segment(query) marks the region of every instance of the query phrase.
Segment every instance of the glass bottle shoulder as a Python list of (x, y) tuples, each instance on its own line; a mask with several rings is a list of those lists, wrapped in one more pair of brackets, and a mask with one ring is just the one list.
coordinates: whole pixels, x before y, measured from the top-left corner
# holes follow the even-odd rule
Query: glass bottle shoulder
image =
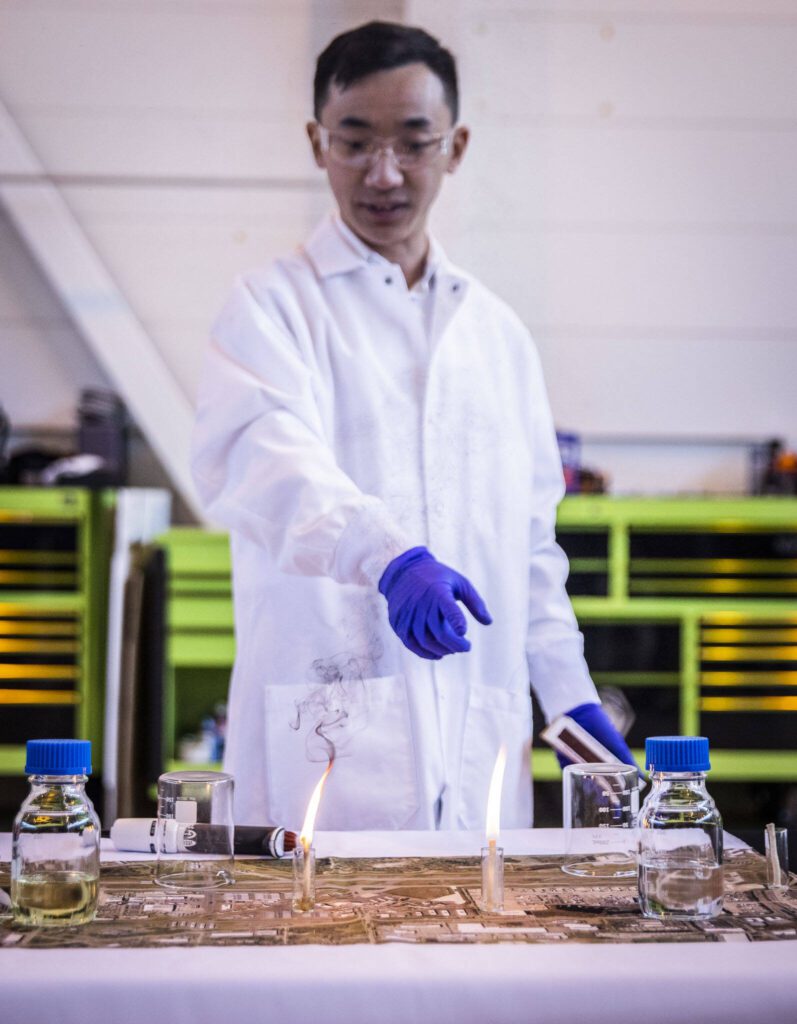
[(642, 827), (680, 827), (692, 825), (712, 825), (721, 824), (721, 818), (715, 802), (706, 789), (704, 775), (679, 775), (670, 777), (654, 777), (652, 789), (644, 802), (640, 812), (640, 823)]
[(69, 777), (61, 780), (36, 778), (31, 780), (31, 790), (23, 802), (15, 819), (13, 829), (15, 834), (46, 831), (61, 832), (82, 832), (88, 828), (99, 828), (99, 821), (91, 801), (84, 789), (85, 777)]

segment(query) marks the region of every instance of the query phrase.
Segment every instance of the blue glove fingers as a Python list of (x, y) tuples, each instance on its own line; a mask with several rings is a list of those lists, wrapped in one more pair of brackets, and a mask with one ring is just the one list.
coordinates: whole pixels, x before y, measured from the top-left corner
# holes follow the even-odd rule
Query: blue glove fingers
[(394, 631), (405, 647), (420, 657), (433, 660), (437, 660), (442, 656), (428, 651), (425, 647), (417, 642), (412, 631), (413, 619), (413, 609), (407, 605), (402, 605), (398, 609), (394, 608), (389, 612), (389, 622)]
[(438, 643), (444, 646), (448, 653), (462, 653), (471, 649), (471, 645), (464, 635), (468, 626), (464, 615), (455, 600), (447, 594), (442, 594), (439, 599), (437, 615), (431, 618), (428, 624)]
[(593, 702), (580, 705), (567, 712), (568, 716), (573, 719), (624, 763), (638, 766), (624, 738), (615, 727), (604, 710), (600, 705)]
[(417, 637), (412, 625), (411, 623), (406, 628), (396, 631), (404, 646), (418, 656), (428, 660), (440, 660), (443, 655), (442, 653), (436, 653), (428, 647), (422, 632), (420, 638)]
[(413, 642), (419, 648), (427, 652), (427, 657), (441, 658), (450, 653), (448, 649), (436, 639), (435, 635), (430, 631), (429, 624), (430, 617), (434, 615), (434, 605), (430, 606), (427, 601), (422, 601), (413, 614), (409, 632)]
[(405, 641), (403, 640), (404, 645), (413, 653), (426, 660), (441, 660), (443, 656), (430, 653), (425, 649), (415, 645), (413, 640)]
[(455, 599), (456, 595), (454, 588), (445, 585), (435, 589), (434, 598), (439, 610), (441, 621), (446, 621), (456, 636), (464, 636), (467, 629), (467, 622), (464, 614)]
[(449, 653), (465, 653), (471, 649), (471, 643), (465, 636), (461, 635), (454, 630), (446, 617), (441, 615), (440, 619), (435, 631), (435, 636), (439, 643), (446, 647)]
[(492, 619), (482, 598), (470, 582), (470, 581), (460, 575), (458, 584), (454, 589), (454, 595), (463, 602), (473, 616), (483, 625), (488, 625), (492, 623)]
[(388, 565), (379, 581), (379, 590), (387, 600), (389, 621), (394, 631), (405, 646), (420, 657), (436, 660), (448, 654), (470, 651), (472, 643), (466, 638), (467, 620), (457, 601), (462, 601), (476, 619), (486, 625), (492, 621), (484, 603), (469, 581), (454, 570), (438, 562), (425, 547), (417, 547), (404, 552)]
[(422, 606), (412, 604), (405, 602), (390, 609), (388, 618), (391, 626), (405, 647), (420, 657), (430, 660), (438, 660), (448, 652), (440, 648), (436, 649), (427, 643), (425, 625), (425, 612)]

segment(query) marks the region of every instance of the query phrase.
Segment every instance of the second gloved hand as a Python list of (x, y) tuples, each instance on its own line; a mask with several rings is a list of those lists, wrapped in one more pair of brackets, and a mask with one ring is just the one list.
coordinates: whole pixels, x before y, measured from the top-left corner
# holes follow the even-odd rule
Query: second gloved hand
[(416, 547), (405, 552), (389, 563), (379, 582), (379, 590), (387, 600), (390, 625), (408, 649), (423, 658), (438, 660), (448, 654), (469, 651), (472, 645), (465, 637), (467, 622), (457, 602), (461, 601), (480, 623), (488, 625), (492, 620), (482, 599), (470, 582), (458, 572), (437, 561), (425, 547)]
[[(611, 752), (620, 762), (632, 765), (637, 764), (624, 738), (615, 727), (599, 703), (583, 703), (565, 713)], [(572, 762), (557, 751), (557, 758), (562, 768)]]

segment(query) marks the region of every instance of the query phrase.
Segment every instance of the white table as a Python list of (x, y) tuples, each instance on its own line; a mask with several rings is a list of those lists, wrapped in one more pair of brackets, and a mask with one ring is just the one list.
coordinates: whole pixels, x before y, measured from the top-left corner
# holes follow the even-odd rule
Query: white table
[[(752, 1021), (797, 1022), (797, 940), (738, 944), (725, 943), (574, 945), (386, 945), (76, 950), (0, 949), (0, 1020), (5, 1024), (249, 1024), (264, 1022), (330, 1024), (421, 1024), (537, 1024), (614, 1024), (644, 1020), (645, 1024), (748, 1024)], [(474, 833), (318, 833), (315, 844), (319, 856), (477, 855), (484, 838)], [(507, 854), (543, 854), (563, 851), (561, 830), (540, 829), (502, 833), (501, 843)], [(140, 859), (135, 855), (121, 855), (105, 840), (103, 854), (107, 860)], [(9, 859), (10, 839), (0, 835), (0, 859)]]

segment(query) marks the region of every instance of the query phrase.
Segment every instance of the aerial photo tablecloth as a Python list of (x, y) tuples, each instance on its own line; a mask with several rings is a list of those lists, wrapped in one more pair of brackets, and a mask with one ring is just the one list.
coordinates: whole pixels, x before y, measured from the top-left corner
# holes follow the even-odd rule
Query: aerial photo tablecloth
[[(552, 854), (511, 856), (506, 858), (504, 911), (490, 914), (481, 909), (481, 872), (478, 857), (439, 857), (319, 858), (316, 908), (308, 914), (292, 910), (292, 864), (288, 861), (242, 860), (237, 863), (235, 884), (220, 890), (184, 894), (161, 888), (153, 882), (154, 865), (149, 862), (106, 862), (102, 864), (100, 906), (95, 921), (79, 928), (14, 928), (6, 907), (0, 915), (0, 946), (7, 948), (86, 948), (265, 945), (422, 943), (426, 944), (553, 943), (756, 942), (797, 938), (797, 885), (783, 892), (765, 888), (765, 859), (748, 849), (726, 850), (724, 910), (718, 918), (702, 923), (645, 919), (638, 910), (635, 878), (601, 879), (575, 877), (561, 871), (564, 857)], [(0, 887), (8, 891), (8, 864), (0, 864)]]

